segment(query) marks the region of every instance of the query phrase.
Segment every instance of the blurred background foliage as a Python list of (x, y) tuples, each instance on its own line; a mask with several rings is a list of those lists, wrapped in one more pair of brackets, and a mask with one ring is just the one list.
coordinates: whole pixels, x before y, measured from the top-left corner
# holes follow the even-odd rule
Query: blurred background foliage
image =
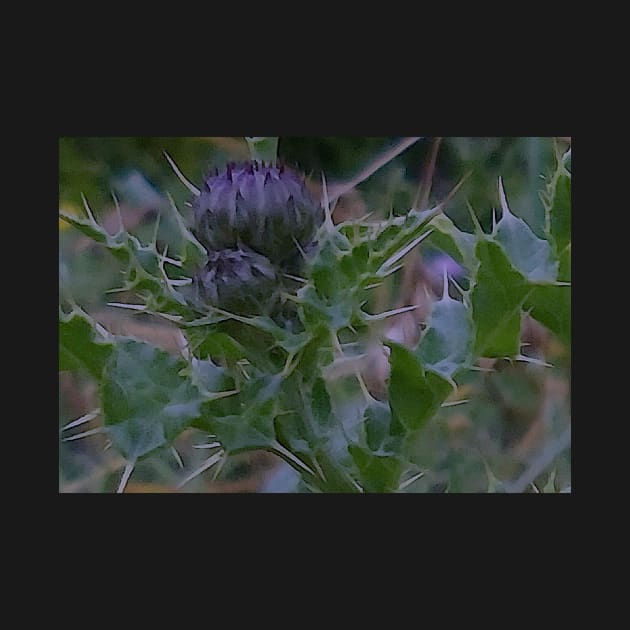
[[(549, 361), (553, 368), (497, 361), (492, 372), (470, 372), (460, 389), (469, 404), (443, 409), (429, 425), (417, 450), (416, 462), (427, 473), (407, 489), (411, 492), (485, 492), (526, 474), (545, 448), (556, 441), (570, 422), (570, 350), (542, 328), (525, 321), (524, 341), (530, 345), (528, 354)], [(167, 152), (190, 181), (198, 186), (205, 172), (226, 162), (249, 158), (246, 141), (239, 137), (65, 137), (59, 139), (59, 209), (83, 215), (83, 194), (98, 220), (114, 233), (119, 223), (112, 195), (119, 200), (124, 224), (143, 241), (151, 239), (156, 230), (161, 248), (177, 246), (168, 193), (185, 217), (191, 193), (180, 183), (163, 154)], [(512, 211), (526, 221), (539, 236), (543, 234), (544, 210), (539, 194), (554, 163), (554, 143), (566, 150), (571, 138), (456, 137), (439, 140), (429, 202), (433, 205), (444, 198), (468, 171), (473, 171), (446, 212), (462, 230), (474, 231), (466, 202), (472, 206), (486, 232), (491, 229), (493, 208), (500, 208), (496, 182), (501, 175)], [(107, 306), (107, 302), (133, 300), (133, 296), (108, 292), (117, 288), (120, 270), (112, 256), (61, 221), (59, 225), (60, 304), (77, 303), (113, 333), (134, 335), (171, 350), (176, 350), (175, 332), (146, 316), (132, 316)], [(335, 220), (374, 212), (375, 217), (404, 213), (412, 206), (437, 140), (423, 138), (341, 199)], [(329, 187), (349, 180), (401, 139), (390, 137), (280, 137), (279, 159), (304, 170), (317, 190), (324, 172)], [(106, 492), (115, 490), (122, 463), (98, 434), (85, 439), (60, 443), (59, 477), (61, 492)], [(295, 491), (296, 478), (270, 455), (262, 453), (233, 457), (215, 482), (200, 476), (181, 490), (189, 492)], [(139, 463), (128, 491), (172, 492), (183, 474), (173, 453), (167, 452)], [(59, 427), (96, 407), (96, 385), (83, 375), (60, 372)], [(526, 491), (559, 491), (570, 486), (570, 448), (565, 448), (540, 473)], [(204, 451), (193, 447), (204, 439), (190, 431), (182, 435), (177, 445), (188, 471), (204, 460)], [(416, 279), (427, 281), (428, 266)], [(432, 254), (429, 242), (426, 251), (428, 261)]]

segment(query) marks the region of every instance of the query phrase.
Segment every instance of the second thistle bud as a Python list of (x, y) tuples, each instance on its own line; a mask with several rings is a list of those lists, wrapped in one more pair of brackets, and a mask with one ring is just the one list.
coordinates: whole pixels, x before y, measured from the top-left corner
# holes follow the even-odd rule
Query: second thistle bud
[(201, 305), (209, 303), (216, 307), (242, 314), (268, 311), (274, 306), (276, 299), (276, 291), (279, 285), (274, 267), (267, 258), (248, 249), (226, 249), (216, 252), (209, 252), (207, 263), (193, 278), (193, 286), (195, 301)]

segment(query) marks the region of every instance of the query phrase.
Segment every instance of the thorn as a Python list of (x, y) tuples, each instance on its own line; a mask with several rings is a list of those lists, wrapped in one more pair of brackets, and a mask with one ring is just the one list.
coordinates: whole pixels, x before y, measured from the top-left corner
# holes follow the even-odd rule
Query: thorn
[(411, 306), (403, 307), (383, 312), (379, 314), (373, 315), (368, 314), (362, 311), (363, 317), (368, 321), (378, 321), (406, 312), (418, 309), (420, 305), (415, 305)]
[(168, 245), (166, 246), (164, 254), (160, 255), (162, 261), (166, 263), (168, 263), (179, 268), (183, 267), (183, 263), (181, 260), (175, 259), (170, 258), (166, 256), (166, 252), (168, 251)]
[(304, 260), (307, 260), (307, 256), (306, 254), (298, 242), (293, 235), (291, 237), (293, 242), (299, 251), (301, 255)]
[(103, 293), (107, 294), (111, 294), (121, 292), (125, 292), (130, 290), (130, 288), (126, 287), (122, 287), (120, 288), (107, 290)]
[[(161, 210), (158, 209), (153, 237), (152, 243), (155, 247), (156, 249), (158, 233), (161, 219)], [(166, 255), (166, 251), (165, 249), (165, 254), (163, 255)], [(168, 243), (167, 246), (168, 248)]]
[(313, 458), (313, 464), (317, 472), (324, 483), (327, 483), (327, 478), (319, 462), (318, 462), (316, 458)]
[(356, 218), (355, 224), (362, 224), (362, 223), (367, 221), (367, 219), (373, 215), (375, 211), (371, 211), (366, 214), (357, 219)]
[(89, 206), (86, 198), (84, 194), (82, 193), (81, 192), (81, 197), (87, 214), (92, 223), (98, 225), (95, 219)]
[(124, 470), (118, 487), (116, 493), (123, 493), (135, 466), (135, 460), (134, 460), (127, 463)]
[(113, 199), (117, 214), (119, 222), (119, 228), (116, 234), (120, 234), (126, 231), (124, 225), (120, 206), (119, 201), (114, 191), (110, 190)]
[(400, 491), (412, 484), (415, 481), (419, 479), (426, 474), (425, 473), (424, 471), (421, 471), (400, 484), (398, 488), (398, 491)]
[(309, 281), (305, 279), (297, 276), (285, 273), (283, 273), (284, 277), (306, 284)]
[(360, 372), (358, 370), (353, 373), (358, 382), (366, 403), (371, 403), (374, 399), (370, 393)]
[(449, 402), (445, 402), (440, 406), (444, 408), (448, 407), (451, 407), (463, 404), (470, 402), (470, 399), (465, 399), (461, 400)]
[(452, 300), (452, 299), (449, 294), (448, 283), (448, 272), (445, 265), (444, 265), (443, 270), (443, 293), (441, 301), (447, 300), (446, 301)]
[(218, 477), (227, 460), (227, 453), (223, 452), (220, 460), (215, 468), (213, 473), (211, 477), (211, 481), (214, 482)]
[(460, 293), (463, 296), (461, 297), (465, 297), (466, 292), (463, 289), (452, 277), (450, 280), (452, 283)]
[[(555, 366), (546, 362), (542, 360), (520, 354), (512, 358), (515, 360), (521, 361), (538, 365), (545, 367), (549, 367), (551, 368)], [(506, 359), (511, 360), (511, 357), (505, 357)]]
[(220, 460), (222, 456), (224, 451), (220, 450), (207, 459), (203, 464), (187, 477), (179, 484), (175, 488), (179, 489), (187, 483), (214, 465), (218, 461)]
[(179, 211), (171, 194), (168, 191), (166, 194), (169, 200), (171, 209), (172, 209), (176, 219), (179, 228), (182, 235), (186, 238), (190, 238), (190, 233), (188, 229), (184, 223), (183, 219)]
[(103, 452), (105, 452), (111, 448), (113, 443), (112, 442), (111, 440), (108, 440), (105, 445), (103, 449)]
[(201, 196), (201, 191), (188, 181), (171, 158), (165, 150), (163, 153), (177, 177), (187, 187), (190, 192), (196, 196)]
[(212, 401), (224, 398), (238, 394), (241, 391), (236, 389), (234, 390), (230, 390), (219, 392), (212, 392), (205, 395), (206, 401)]
[(485, 235), (477, 217), (476, 216), (474, 211), (468, 200), (466, 200), (466, 204), (470, 215), (474, 225), (475, 232), (479, 235), (485, 236)]
[(145, 306), (147, 305), (128, 304), (124, 303), (107, 303), (107, 306), (111, 306), (128, 309), (130, 310), (141, 311), (145, 311), (147, 307)]
[(532, 481), (530, 485), (535, 493), (540, 493), (540, 491)]
[(221, 446), (221, 442), (213, 442), (205, 444), (193, 445), (193, 448), (200, 449), (207, 449), (219, 447)]
[[(384, 279), (385, 278), (393, 274), (401, 269), (405, 266), (404, 263), (396, 266), (380, 274), (380, 277)], [(378, 275), (378, 271), (377, 274), (375, 275)]]
[(193, 280), (192, 278), (176, 279), (170, 279), (170, 277), (168, 281), (171, 286), (179, 287), (180, 286), (186, 286), (190, 284), (192, 284)]
[(91, 420), (97, 417), (101, 412), (100, 408), (97, 408), (92, 411), (76, 420), (72, 421), (68, 424), (62, 427), (61, 431), (64, 431), (73, 428)]
[(181, 457), (177, 450), (174, 446), (171, 446), (171, 451), (178, 465), (179, 465), (180, 469), (184, 469), (184, 465)]
[(99, 426), (98, 428), (86, 431), (82, 433), (66, 438), (62, 439), (63, 442), (71, 441), (83, 438), (92, 435), (103, 432), (103, 428)]
[(397, 252), (382, 264), (376, 274), (386, 273), (388, 267), (390, 267), (404, 256), (423, 240), (433, 233), (434, 229), (431, 229), (426, 232), (422, 234), (402, 249)]
[(275, 441), (272, 446), (272, 448), (297, 465), (312, 476), (315, 476), (314, 472), (301, 460), (283, 446), (279, 442)]
[(325, 214), (325, 219), (324, 223), (326, 227), (329, 232), (334, 230), (334, 225), (332, 219), (332, 214), (330, 208), (330, 204), (327, 186), (326, 181), (325, 175), (322, 171), (322, 193), (323, 195), (322, 202)]
[(491, 235), (493, 236), (496, 234), (498, 226), (496, 215), (496, 210), (493, 206), (492, 211), (492, 230)]
[(513, 213), (511, 213), (508, 206), (506, 197), (501, 176), (499, 176), (498, 181), (499, 196), (500, 198), (502, 210), (503, 211), (502, 220), (507, 214), (508, 216)]

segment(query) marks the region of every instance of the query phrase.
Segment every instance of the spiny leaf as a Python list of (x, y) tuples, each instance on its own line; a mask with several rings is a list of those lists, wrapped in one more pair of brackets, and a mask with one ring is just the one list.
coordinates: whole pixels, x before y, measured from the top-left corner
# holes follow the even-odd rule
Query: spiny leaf
[(326, 388), (325, 380), (321, 377), (316, 379), (312, 388), (311, 399), (311, 406), (314, 418), (320, 427), (327, 427), (331, 426), (333, 420), (331, 412), (331, 405), (330, 396)]
[(403, 217), (396, 217), (377, 227), (377, 233), (369, 236), (372, 242), (370, 260), (370, 272), (374, 274), (387, 262), (391, 260), (413, 242), (430, 229), (429, 222), (440, 213), (440, 209), (432, 209), (424, 211), (418, 211), (413, 209)]
[(241, 344), (226, 333), (218, 330), (216, 326), (200, 326), (186, 328), (186, 336), (191, 350), (195, 356), (204, 359), (209, 357), (224, 358), (231, 360), (237, 360), (247, 357), (247, 351)]
[(473, 321), (476, 329), (474, 350), (476, 355), (490, 358), (512, 356), (518, 354), (520, 347), (521, 309), (532, 289), (520, 273), (514, 269), (501, 246), (489, 239), (481, 238), (477, 244), (475, 252), (480, 262), (471, 292), (471, 298)]
[(190, 231), (186, 225), (171, 195), (166, 193), (181, 236), (183, 240), (183, 245), (181, 257), (182, 261), (182, 271), (190, 275), (197, 269), (203, 266), (207, 260), (207, 253), (205, 249)]
[(557, 335), (565, 344), (569, 345), (571, 341), (571, 287), (563, 286), (539, 286), (534, 288), (524, 303), (524, 308), (530, 312), (531, 316)]
[[(571, 175), (565, 167), (563, 158), (557, 155), (558, 165), (543, 197), (546, 214), (546, 230), (555, 252), (559, 259), (558, 280), (564, 282), (571, 282)], [(568, 346), (571, 342), (571, 286), (536, 286), (525, 302), (525, 307), (533, 317), (552, 331)]]
[(503, 246), (505, 252), (513, 267), (532, 283), (550, 283), (556, 281), (558, 272), (558, 263), (553, 259), (551, 246), (548, 241), (538, 238), (524, 221), (510, 212), (501, 180), (499, 180), (499, 190), (503, 214), (496, 227), (495, 240)]
[(449, 295), (446, 280), (442, 297), (439, 301), (435, 302), (428, 323), (428, 327), (423, 336), (416, 352), (417, 356), (425, 367), (434, 371), (448, 378), (452, 378), (455, 373), (469, 366), (472, 361), (472, 350), (474, 338), (472, 322), (469, 309), (463, 303), (453, 299)]
[(350, 444), (348, 449), (360, 473), (360, 483), (365, 492), (382, 492), (380, 493), (391, 492), (398, 488), (401, 474), (403, 470), (403, 464), (401, 458), (391, 455), (379, 455), (374, 453), (367, 449), (356, 444)]
[(186, 363), (147, 343), (126, 339), (118, 342), (105, 368), (100, 390), (105, 428), (112, 441), (128, 460), (135, 460), (169, 443), (199, 416), (201, 404), (205, 399), (189, 379), (179, 373), (186, 367)]
[(59, 217), (96, 242), (103, 245), (108, 248), (116, 258), (124, 264), (128, 264), (130, 260), (130, 253), (127, 238), (127, 233), (123, 231), (119, 231), (116, 235), (112, 236), (90, 216), (88, 220), (80, 218), (61, 212)]
[(545, 208), (546, 231), (550, 240), (553, 244), (558, 258), (571, 241), (571, 174), (565, 165), (566, 163), (565, 157), (556, 152), (556, 169), (552, 175), (545, 191), (542, 195), (543, 204)]
[(475, 245), (477, 239), (475, 235), (459, 230), (448, 216), (442, 213), (437, 216), (430, 222), (434, 230), (430, 237), (429, 242), (451, 256), (458, 262), (464, 265), (471, 273), (475, 270), (477, 263), (474, 253)]
[[(219, 417), (210, 414), (203, 417), (201, 421), (204, 426), (216, 436), (228, 453), (235, 453), (240, 451), (269, 448), (276, 442), (276, 436), (274, 426), (274, 419), (277, 415), (278, 401), (280, 391), (284, 378), (282, 374), (265, 375), (252, 378), (241, 386), (239, 395), (240, 407), (238, 415)], [(204, 405), (203, 412), (208, 408)]]
[(392, 417), (390, 406), (377, 400), (371, 400), (364, 412), (365, 423), (364, 421), (366, 441), (369, 448), (375, 452), (388, 449), (391, 445), (392, 439), (391, 429)]
[(76, 309), (67, 316), (60, 312), (59, 319), (59, 371), (81, 369), (87, 372), (96, 379), (100, 379), (104, 367), (114, 347), (112, 343), (101, 338), (95, 331), (93, 320), (85, 312)]
[(441, 405), (452, 391), (452, 384), (440, 375), (425, 368), (411, 351), (404, 347), (393, 342), (387, 342), (391, 350), (390, 359), (391, 371), (389, 387), (389, 400), (393, 415), (409, 430), (418, 430), (437, 412)]

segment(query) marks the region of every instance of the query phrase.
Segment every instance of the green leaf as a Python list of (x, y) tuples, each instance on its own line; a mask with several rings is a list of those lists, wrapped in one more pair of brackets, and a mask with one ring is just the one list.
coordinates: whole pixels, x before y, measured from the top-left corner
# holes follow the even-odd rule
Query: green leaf
[(165, 352), (147, 343), (130, 340), (123, 340), (116, 344), (104, 371), (100, 390), (106, 431), (114, 444), (128, 460), (135, 460), (169, 443), (198, 417), (204, 398), (189, 378), (179, 374), (187, 365), (185, 361), (177, 359)]
[(505, 252), (513, 267), (517, 270), (528, 280), (533, 283), (550, 283), (556, 281), (558, 273), (558, 264), (553, 258), (552, 248), (548, 241), (538, 238), (524, 221), (513, 214), (509, 209), (503, 188), (500, 183), (500, 194), (503, 213), (501, 220), (497, 223), (495, 238), (503, 247)]
[[(571, 341), (571, 286), (535, 286), (524, 304), (525, 309), (530, 311), (531, 316), (541, 323), (558, 336), (563, 343), (570, 345)], [(559, 280), (570, 281), (571, 277), (571, 243), (564, 250), (560, 260), (559, 273)]]
[(480, 262), (471, 294), (473, 321), (476, 329), (474, 350), (476, 355), (490, 358), (518, 355), (520, 348), (521, 311), (524, 302), (532, 290), (523, 276), (513, 267), (501, 246), (489, 239), (483, 237), (477, 244), (475, 253)]
[(215, 393), (234, 389), (234, 381), (226, 369), (215, 364), (210, 360), (200, 360), (193, 358), (192, 363), (182, 370), (181, 375), (190, 377), (194, 385), (205, 395), (211, 395)]
[[(331, 241), (327, 240), (321, 247), (312, 263), (310, 270), (310, 275), (313, 280), (315, 288), (320, 296), (326, 300), (332, 302), (337, 296), (341, 295), (351, 288), (351, 279), (344, 271), (352, 272), (352, 257), (350, 252), (343, 256), (341, 252), (338, 252)], [(344, 266), (345, 268), (350, 267), (349, 269), (340, 268), (340, 260), (347, 260)]]
[(269, 448), (274, 444), (276, 438), (273, 419), (277, 416), (278, 398), (283, 379), (282, 375), (266, 375), (250, 379), (242, 386), (239, 397), (241, 404), (240, 414), (224, 417), (215, 417), (207, 418), (208, 425), (217, 436), (222, 445), (228, 453), (235, 453), (240, 451)]
[(548, 236), (554, 245), (558, 258), (571, 241), (571, 173), (567, 170), (565, 156), (557, 155), (557, 166), (542, 196), (543, 204), (545, 208), (546, 228)]
[(90, 213), (89, 219), (83, 219), (64, 213), (60, 213), (60, 218), (65, 221), (96, 242), (105, 246), (119, 260), (124, 264), (128, 264), (131, 258), (128, 242), (128, 236), (126, 232), (122, 231), (113, 236), (97, 223)]
[(207, 260), (207, 253), (205, 249), (194, 236), (185, 224), (183, 219), (171, 195), (167, 194), (170, 204), (183, 244), (181, 248), (182, 272), (186, 275), (191, 275), (197, 269), (203, 266)]
[(233, 360), (238, 360), (247, 356), (247, 352), (243, 346), (226, 333), (218, 331), (215, 325), (205, 326), (190, 327), (186, 329), (186, 337), (195, 356), (202, 358), (213, 357), (218, 358), (222, 357)]
[(442, 298), (435, 302), (428, 323), (428, 327), (422, 338), (416, 354), (424, 366), (448, 378), (452, 378), (455, 373), (469, 366), (472, 361), (472, 350), (474, 338), (472, 322), (469, 310), (464, 303), (451, 298), (448, 293), (448, 287), (445, 286)]
[(367, 444), (370, 449), (375, 452), (387, 449), (390, 445), (391, 441), (391, 423), (392, 419), (390, 406), (377, 400), (371, 400), (364, 412), (364, 424)]
[(311, 404), (313, 416), (318, 425), (322, 427), (330, 427), (333, 420), (331, 409), (331, 403), (324, 379), (320, 377), (316, 379), (312, 389)]
[(571, 341), (571, 287), (565, 286), (536, 286), (525, 302), (525, 308), (530, 311), (531, 316), (557, 335), (567, 346)]
[(393, 217), (378, 227), (378, 231), (369, 237), (373, 242), (370, 258), (370, 272), (375, 273), (392, 267), (399, 259), (400, 255), (430, 229), (429, 223), (438, 213), (434, 210), (419, 211), (412, 208), (404, 217)]
[(431, 221), (431, 225), (435, 230), (428, 239), (430, 243), (443, 251), (465, 267), (471, 272), (473, 272), (477, 264), (474, 254), (476, 239), (475, 235), (464, 232), (458, 229), (450, 218), (442, 212)]
[(409, 430), (416, 430), (422, 427), (435, 414), (451, 392), (453, 387), (450, 382), (434, 372), (425, 369), (413, 353), (406, 348), (393, 342), (387, 342), (391, 350), (389, 361), (391, 366), (389, 389), (389, 400), (393, 415)]
[(360, 484), (365, 492), (370, 492), (374, 493), (379, 492), (391, 492), (398, 488), (400, 477), (403, 471), (403, 464), (400, 458), (394, 456), (373, 454), (370, 450), (355, 444), (350, 444), (348, 449), (360, 473)]
[(259, 408), (256, 413), (248, 413), (230, 416), (213, 418), (210, 425), (227, 453), (233, 454), (244, 451), (270, 448), (274, 444), (273, 419), (275, 415), (273, 401), (269, 401), (266, 405)]
[(59, 370), (84, 370), (96, 379), (100, 379), (105, 365), (113, 349), (113, 343), (101, 339), (95, 332), (93, 320), (86, 314), (81, 311), (75, 310), (67, 316), (60, 312), (59, 323)]

